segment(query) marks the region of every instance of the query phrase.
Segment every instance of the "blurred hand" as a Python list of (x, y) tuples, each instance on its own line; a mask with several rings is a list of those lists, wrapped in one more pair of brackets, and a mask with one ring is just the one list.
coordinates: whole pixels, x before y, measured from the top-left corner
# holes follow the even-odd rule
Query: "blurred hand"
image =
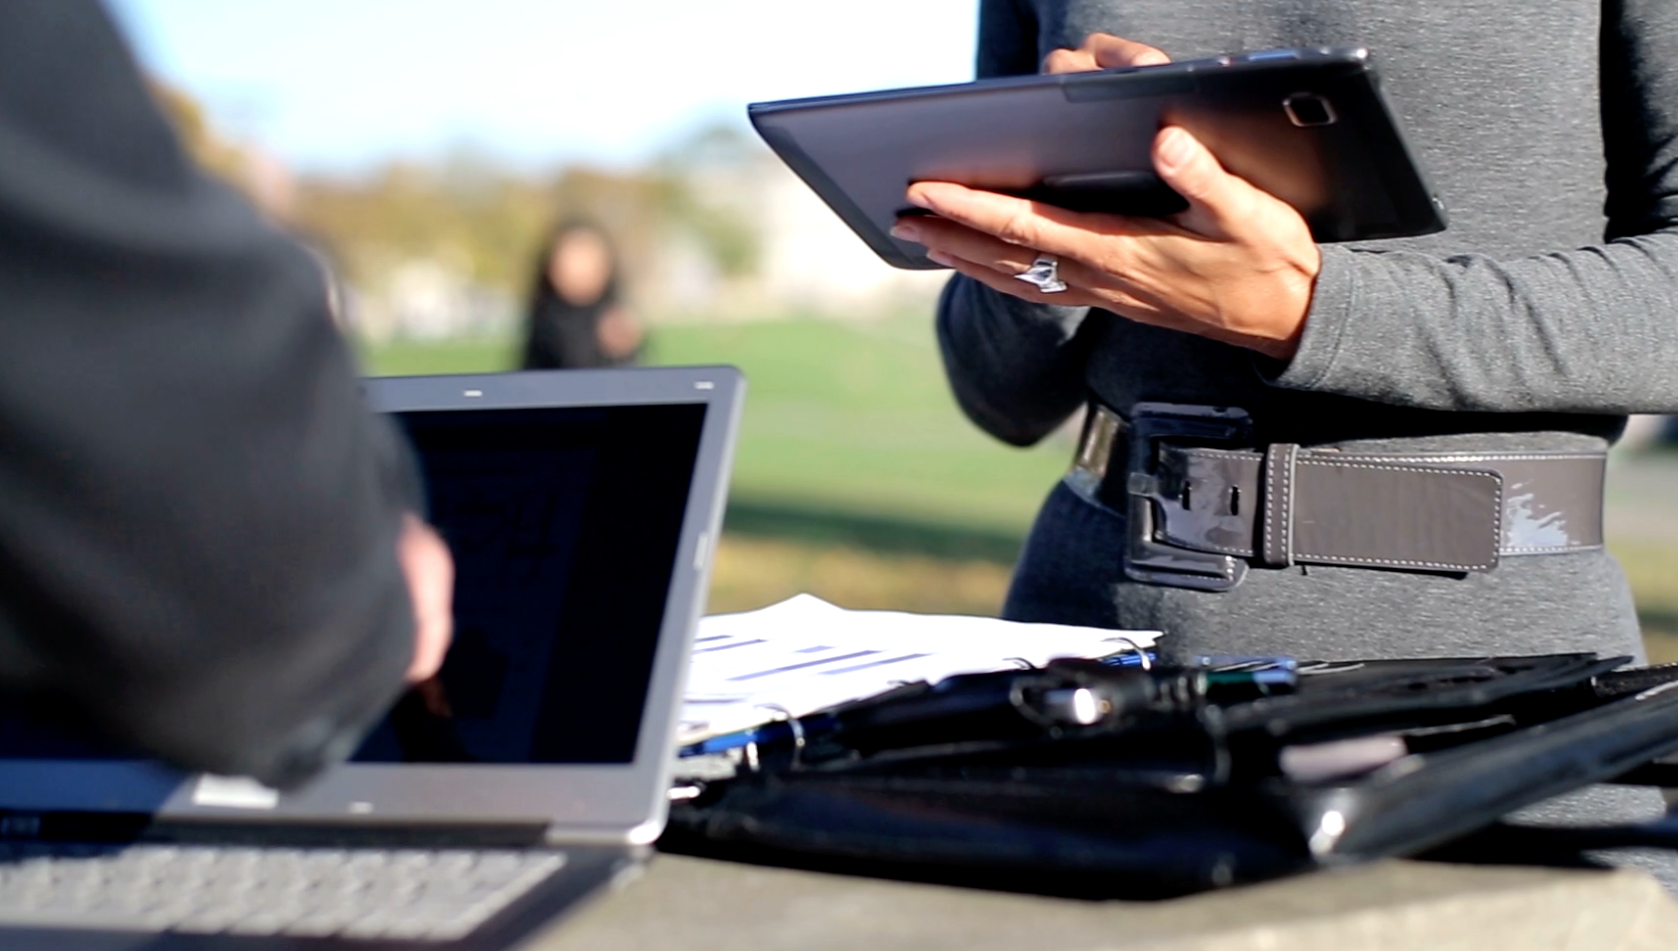
[(452, 708), (445, 687), (439, 677), (434, 675), (414, 683), (413, 691), (417, 694), (426, 711), (435, 718), (448, 719), (453, 717)]
[(452, 638), (452, 597), (454, 581), (454, 563), (446, 544), (435, 530), (412, 513), (406, 515), (397, 543), (397, 555), (410, 592), (415, 620), (415, 652), (405, 678), (410, 682), (419, 683), (432, 677), (441, 666)]
[(1170, 57), (1159, 49), (1135, 41), (1104, 33), (1091, 33), (1077, 49), (1055, 49), (1044, 58), (1041, 72), (1053, 74), (1164, 64), (1170, 62)]
[[(907, 191), (908, 201), (935, 214), (901, 219), (892, 234), (926, 246), (929, 258), (1005, 294), (1038, 303), (1104, 308), (1136, 321), (1208, 337), (1286, 360), (1297, 351), (1320, 265), (1320, 253), (1303, 219), (1289, 205), (1225, 171), (1215, 157), (1185, 129), (1167, 126), (1155, 138), (1151, 154), (1157, 175), (1189, 202), (1190, 208), (1165, 220), (1073, 211), (1036, 202), (940, 182), (913, 183)], [(1104, 34), (1092, 34), (1077, 50), (1059, 50), (1045, 58), (1044, 71), (1055, 72), (1166, 62), (1165, 55), (1152, 47)], [(1043, 254), (1054, 255), (1067, 290), (1049, 295), (1015, 278)]]
[(622, 359), (633, 355), (642, 342), (643, 334), (638, 322), (628, 310), (622, 307), (614, 306), (601, 315), (595, 329), (597, 342), (602, 353), (614, 359)]

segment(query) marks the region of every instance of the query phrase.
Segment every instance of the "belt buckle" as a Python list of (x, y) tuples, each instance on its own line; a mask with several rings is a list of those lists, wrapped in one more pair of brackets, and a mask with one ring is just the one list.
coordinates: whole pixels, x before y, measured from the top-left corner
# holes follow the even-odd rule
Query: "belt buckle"
[(1168, 500), (1162, 491), (1158, 449), (1162, 443), (1175, 442), (1196, 446), (1252, 447), (1253, 427), (1248, 412), (1236, 407), (1144, 402), (1134, 406), (1129, 424), (1129, 453), (1126, 480), (1128, 543), (1123, 567), (1127, 578), (1144, 583), (1215, 592), (1231, 590), (1243, 581), (1248, 565), (1245, 560), (1230, 555), (1197, 551), (1160, 541), (1155, 534), (1159, 520), (1157, 507)]

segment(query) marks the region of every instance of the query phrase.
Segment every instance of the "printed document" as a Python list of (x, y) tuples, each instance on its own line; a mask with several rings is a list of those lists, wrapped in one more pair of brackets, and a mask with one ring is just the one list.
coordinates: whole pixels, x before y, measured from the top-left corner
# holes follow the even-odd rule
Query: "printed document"
[(935, 682), (953, 674), (1042, 665), (1057, 657), (1093, 658), (1151, 649), (1160, 633), (1152, 631), (1123, 631), (1049, 624), (1028, 624), (981, 617), (846, 610), (806, 594), (751, 612), (707, 617), (700, 621), (681, 716), (679, 742), (685, 744), (781, 718), (802, 716), (834, 704), (874, 695), (904, 682)]

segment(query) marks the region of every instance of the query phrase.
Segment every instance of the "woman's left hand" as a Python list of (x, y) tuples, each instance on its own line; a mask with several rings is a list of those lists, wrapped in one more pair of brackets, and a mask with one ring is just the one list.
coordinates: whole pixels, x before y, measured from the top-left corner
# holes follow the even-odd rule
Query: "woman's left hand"
[[(1185, 129), (1167, 126), (1154, 140), (1153, 157), (1158, 175), (1189, 202), (1190, 208), (1165, 220), (1075, 211), (944, 182), (918, 182), (908, 189), (908, 200), (936, 216), (901, 218), (892, 234), (928, 247), (928, 257), (994, 289), (1035, 303), (1104, 308), (1136, 321), (1208, 337), (1286, 360), (1297, 351), (1320, 265), (1320, 254), (1304, 220), (1292, 207), (1224, 170), (1215, 157)], [(1058, 277), (1069, 286), (1062, 292), (1048, 294), (1016, 278), (1044, 254), (1058, 259)]]

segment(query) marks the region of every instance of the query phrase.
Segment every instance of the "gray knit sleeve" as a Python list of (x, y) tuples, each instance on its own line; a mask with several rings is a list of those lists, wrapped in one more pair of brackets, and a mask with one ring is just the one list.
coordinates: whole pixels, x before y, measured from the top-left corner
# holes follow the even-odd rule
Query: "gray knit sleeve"
[(1027, 0), (980, 0), (975, 74), (979, 78), (1013, 75), (1031, 75), (1039, 70), (1038, 27), (1035, 12)]
[[(1089, 308), (1040, 306), (1005, 296), (958, 274), (945, 288), (938, 307), (937, 332), (947, 376), (959, 405), (974, 423), (995, 437), (1017, 446), (1034, 444), (1063, 422), (1085, 399), (1082, 368), (1089, 348), (1080, 342), (1079, 332)], [(1038, 63), (1036, 19), (1023, 0), (981, 0), (976, 72), (979, 78), (1036, 72)]]
[(965, 277), (955, 276), (945, 288), (938, 307), (937, 334), (948, 379), (958, 404), (974, 423), (1000, 440), (1023, 447), (1037, 442), (1064, 421), (1086, 398), (1082, 369), (1088, 357), (1088, 334), (1078, 334), (1090, 313), (1088, 308), (1041, 306), (1003, 295)]
[(1604, 0), (1601, 51), (1602, 120), (1607, 171), (1607, 234), (1600, 245), (1506, 260), (1476, 255), (1437, 257), (1417, 253), (1323, 248), (1323, 262), (1300, 351), (1273, 382), (1279, 386), (1341, 394), (1385, 403), (1449, 410), (1617, 413), (1678, 411), (1678, 24), (1678, 6), (1664, 0)]

